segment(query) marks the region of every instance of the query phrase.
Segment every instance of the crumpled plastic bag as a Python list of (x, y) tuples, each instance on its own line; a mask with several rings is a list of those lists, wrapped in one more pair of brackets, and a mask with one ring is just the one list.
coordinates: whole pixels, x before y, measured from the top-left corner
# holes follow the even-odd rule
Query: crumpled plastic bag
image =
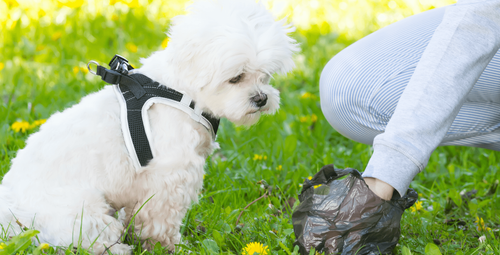
[(413, 189), (409, 189), (404, 197), (400, 197), (398, 192), (394, 192), (393, 198), (389, 201), (383, 200), (372, 192), (365, 183), (359, 171), (350, 168), (344, 169), (335, 169), (333, 165), (326, 165), (310, 180), (306, 179), (299, 197), (300, 204), (293, 213), (292, 220), (296, 238), (295, 245), (299, 245), (300, 254), (308, 254), (313, 247), (318, 253), (333, 254), (392, 254), (393, 249), (399, 241), (400, 233), (400, 221), (404, 210), (412, 206), (417, 199), (418, 195)]

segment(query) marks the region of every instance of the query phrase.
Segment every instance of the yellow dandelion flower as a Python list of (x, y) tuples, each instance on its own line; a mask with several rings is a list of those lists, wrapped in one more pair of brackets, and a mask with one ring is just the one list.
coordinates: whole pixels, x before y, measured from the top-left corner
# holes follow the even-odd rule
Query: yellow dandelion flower
[(276, 168), (276, 170), (281, 171), (282, 169), (282, 165), (278, 165)]
[(46, 119), (42, 119), (38, 120), (35, 120), (33, 123), (33, 125), (38, 126), (40, 126), (46, 122)]
[(4, 250), (3, 249), (6, 247), (6, 244), (4, 243), (0, 243), (0, 249)]
[(47, 243), (41, 243), (39, 246), (39, 247), (41, 250), (45, 250), (49, 248), (51, 246)]
[(306, 93), (302, 94), (301, 99), (308, 99), (310, 98), (313, 99), (317, 97), (313, 94), (309, 92), (304, 92)]
[(264, 246), (263, 244), (256, 242), (251, 242), (244, 247), (242, 251), (242, 254), (247, 255), (252, 255), (256, 253), (260, 255), (266, 255), (269, 253), (267, 252), (268, 246)]
[(110, 0), (110, 5), (113, 5), (117, 3), (121, 3), (126, 5), (131, 8), (134, 8), (139, 6), (139, 1), (137, 0)]
[(128, 42), (130, 43), (126, 43), (126, 45), (125, 45), (128, 50), (133, 53), (137, 52), (138, 48), (135, 44)]
[(52, 34), (51, 39), (54, 41), (58, 40), (60, 37), (61, 39), (62, 33), (63, 32), (56, 32)]
[(312, 122), (316, 122), (318, 119), (318, 117), (314, 114), (312, 114), (311, 119)]
[(121, 0), (121, 2), (128, 6), (130, 8), (135, 8), (139, 6), (139, 4), (138, 0)]
[(11, 21), (13, 20), (8, 20), (7, 23), (7, 25), (6, 23), (8, 29), (11, 30), (15, 28), (17, 24), (17, 20)]
[(488, 231), (492, 229), (490, 228), (485, 226), (484, 220), (482, 218), (478, 217), (475, 218), (478, 219), (474, 222), (477, 223), (477, 230), (480, 231)]
[(312, 178), (312, 176), (309, 176), (308, 179), (311, 180)]
[(301, 123), (307, 122), (309, 118), (306, 116), (302, 116), (304, 117), (300, 117), (299, 120)]
[(19, 3), (15, 0), (5, 0), (6, 4), (10, 7), (14, 7), (19, 6)]
[(116, 21), (119, 19), (119, 16), (115, 14), (114, 13), (111, 17), (111, 20)]
[(84, 4), (84, 0), (57, 0), (58, 4), (61, 8), (61, 6), (65, 6), (73, 9), (76, 8), (80, 7)]
[(422, 202), (420, 201), (418, 201), (410, 208), (412, 212), (416, 212), (422, 210)]
[(73, 69), (72, 69), (74, 74), (76, 75), (79, 71), (80, 70), (79, 67), (75, 67), (77, 66), (73, 67)]
[(166, 48), (168, 46), (169, 38), (166, 38), (162, 41), (161, 46), (162, 48)]
[(5, 67), (4, 63), (0, 62), (0, 71)]
[(26, 121), (16, 121), (11, 125), (11, 129), (15, 131), (16, 132), (25, 132), (30, 129), (30, 124)]
[(87, 67), (80, 67), (80, 71), (85, 74), (87, 74), (89, 72)]
[(42, 17), (46, 15), (46, 12), (42, 9), (41, 8), (38, 12), (38, 17)]
[(39, 45), (36, 47), (36, 51), (41, 51), (45, 49), (46, 47), (43, 45)]
[(267, 156), (265, 155), (254, 154), (253, 159), (254, 160), (267, 160)]

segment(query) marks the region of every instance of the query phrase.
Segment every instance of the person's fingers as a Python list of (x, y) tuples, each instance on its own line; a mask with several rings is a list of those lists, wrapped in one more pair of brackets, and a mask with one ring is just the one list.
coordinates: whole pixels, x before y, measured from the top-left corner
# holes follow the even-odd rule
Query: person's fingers
[(367, 178), (364, 178), (365, 182), (373, 193), (374, 193), (381, 198), (385, 200), (389, 200), (392, 198), (394, 189), (392, 186), (378, 179), (370, 177), (366, 177)]

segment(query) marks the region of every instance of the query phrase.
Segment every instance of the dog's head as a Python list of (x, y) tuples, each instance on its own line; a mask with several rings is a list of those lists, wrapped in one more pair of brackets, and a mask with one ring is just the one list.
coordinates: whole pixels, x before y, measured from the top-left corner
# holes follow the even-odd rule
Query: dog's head
[[(167, 60), (170, 72), (162, 74), (164, 80), (168, 80), (177, 89), (182, 90), (191, 95), (199, 106), (205, 111), (211, 112), (215, 117), (224, 117), (239, 125), (250, 125), (255, 123), (262, 113), (267, 114), (273, 114), (279, 107), (279, 91), (272, 87), (269, 83), (274, 73), (285, 73), (291, 70), (294, 66), (292, 54), (299, 49), (295, 41), (286, 34), (295, 30), (283, 20), (275, 21), (273, 17), (262, 4), (252, 0), (198, 0), (188, 7), (188, 14), (175, 17), (168, 33), (170, 41), (164, 52), (164, 56)], [(176, 77), (175, 81), (170, 79), (172, 75)]]

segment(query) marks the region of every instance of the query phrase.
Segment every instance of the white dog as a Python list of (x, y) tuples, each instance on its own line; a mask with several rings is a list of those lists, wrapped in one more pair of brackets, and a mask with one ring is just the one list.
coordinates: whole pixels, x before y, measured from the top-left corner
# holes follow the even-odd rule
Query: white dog
[[(143, 239), (149, 238), (153, 243), (158, 242), (172, 250), (181, 238), (179, 231), (182, 220), (190, 205), (196, 201), (203, 182), (205, 160), (217, 146), (207, 129), (184, 112), (167, 105), (155, 104), (148, 111), (152, 137), (151, 148), (155, 156), (147, 165), (137, 170), (126, 147), (120, 124), (120, 106), (112, 85), (82, 99), (80, 103), (50, 117), (40, 130), (28, 138), (26, 147), (19, 151), (0, 187), (0, 223), (10, 236), (20, 232), (16, 219), (26, 226), (39, 230), (39, 240), (54, 245), (77, 246), (80, 238), (83, 247), (93, 249), (94, 253), (100, 253), (117, 241), (134, 213), (145, 203), (135, 219), (135, 232)], [(279, 92), (268, 84), (275, 72), (286, 73), (294, 67), (292, 56), (299, 46), (286, 34), (294, 30), (282, 20), (276, 21), (263, 5), (253, 0), (197, 0), (188, 9), (188, 14), (174, 18), (168, 34), (170, 38), (168, 47), (141, 61), (144, 66), (134, 70), (164, 85), (189, 95), (203, 111), (219, 118), (225, 118), (239, 125), (250, 125), (258, 121), (261, 114), (273, 114), (279, 107)], [(132, 252), (129, 245), (118, 243), (109, 249), (114, 253), (126, 254)], [(114, 213), (121, 208), (124, 214), (121, 221), (114, 217)]]

